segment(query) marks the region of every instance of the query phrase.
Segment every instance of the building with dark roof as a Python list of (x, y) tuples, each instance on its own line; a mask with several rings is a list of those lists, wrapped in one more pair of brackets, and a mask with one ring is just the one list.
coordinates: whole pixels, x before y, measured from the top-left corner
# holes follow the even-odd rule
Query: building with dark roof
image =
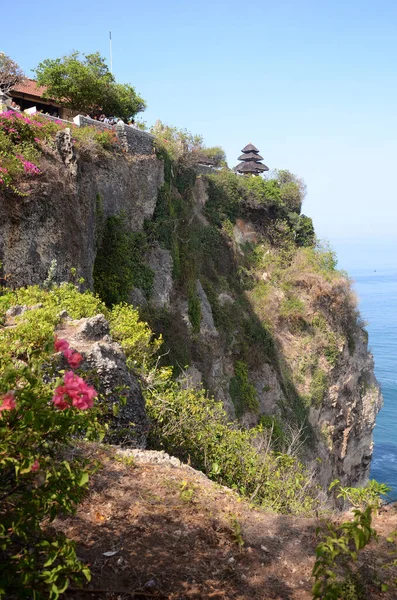
[(53, 100), (43, 97), (46, 91), (46, 88), (38, 85), (36, 81), (32, 79), (25, 78), (22, 82), (16, 85), (9, 93), (13, 102), (19, 106), (22, 111), (35, 107), (39, 113), (39, 111), (64, 119), (69, 118), (75, 114), (71, 111), (62, 107)]
[(234, 169), (234, 171), (241, 174), (252, 175), (257, 175), (270, 170), (267, 166), (261, 163), (263, 157), (259, 154), (259, 150), (251, 143), (242, 148), (242, 155), (237, 159), (241, 161)]

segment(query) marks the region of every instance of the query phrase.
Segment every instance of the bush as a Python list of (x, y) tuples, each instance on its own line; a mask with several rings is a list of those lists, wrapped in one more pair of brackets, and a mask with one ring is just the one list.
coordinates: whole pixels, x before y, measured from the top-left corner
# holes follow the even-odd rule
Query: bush
[(259, 404), (257, 399), (255, 386), (249, 382), (248, 375), (248, 366), (242, 361), (236, 361), (234, 368), (235, 376), (231, 379), (229, 387), (229, 392), (232, 399), (237, 417), (241, 417), (246, 410), (256, 412), (259, 410)]
[[(324, 541), (320, 542), (316, 549), (316, 559), (312, 573), (315, 579), (313, 590), (313, 599), (330, 600), (337, 600), (346, 598), (349, 591), (356, 594), (358, 586), (353, 584), (356, 580), (352, 566), (357, 559), (357, 553), (367, 546), (371, 539), (376, 538), (376, 532), (372, 527), (372, 512), (370, 506), (363, 512), (354, 509), (354, 521), (344, 523), (338, 527), (329, 525)], [(317, 534), (323, 531), (318, 527)], [(355, 594), (352, 598), (358, 598)]]
[(93, 274), (95, 291), (103, 299), (107, 306), (127, 301), (134, 286), (140, 288), (144, 293), (146, 297), (150, 296), (152, 288), (154, 275), (152, 269), (143, 263), (143, 255), (146, 248), (146, 235), (142, 233), (133, 233), (128, 230), (124, 215), (115, 215), (107, 219), (103, 232), (102, 243), (97, 253)]
[(127, 365), (135, 370), (144, 373), (151, 366), (151, 362), (153, 358), (162, 344), (162, 338), (153, 339), (153, 334), (147, 323), (140, 320), (138, 311), (128, 304), (120, 304), (113, 307), (109, 319), (111, 331), (113, 338), (121, 343), (127, 359)]
[[(47, 525), (60, 513), (65, 514), (72, 513), (86, 491), (89, 473), (92, 467), (74, 452), (67, 452), (68, 446), (78, 438), (96, 439), (102, 432), (94, 412), (85, 410), (92, 405), (92, 398), (97, 393), (72, 371), (68, 371), (54, 392), (57, 363), (52, 359), (52, 343), (29, 354), (26, 362), (17, 361), (17, 366), (8, 365), (0, 382), (0, 599), (27, 598), (56, 600), (71, 582), (90, 578), (89, 570), (77, 559), (73, 543), (62, 536), (50, 536)], [(69, 363), (76, 367), (80, 358), (69, 350)], [(71, 378), (79, 389), (79, 393), (67, 385)]]
[(313, 376), (310, 388), (311, 400), (315, 407), (320, 407), (323, 401), (327, 391), (328, 378), (326, 373), (321, 369), (317, 368)]
[(199, 333), (200, 329), (201, 321), (201, 303), (197, 293), (193, 285), (189, 290), (188, 297), (188, 314), (192, 329), (194, 333)]
[(28, 182), (31, 178), (38, 176), (41, 172), (39, 163), (42, 151), (42, 144), (59, 128), (52, 123), (46, 124), (44, 120), (36, 117), (32, 118), (15, 111), (9, 111), (0, 114), (0, 189), (8, 189), (19, 195), (27, 195), (30, 191), (25, 187), (24, 191), (17, 184), (22, 181)]
[(207, 397), (203, 391), (185, 389), (183, 385), (170, 380), (171, 372), (163, 369), (157, 376), (156, 384), (148, 387), (145, 392), (148, 414), (152, 420), (152, 428), (150, 434), (151, 447), (163, 449), (207, 474), (213, 480), (237, 490), (241, 494), (257, 504), (281, 513), (307, 514), (317, 505), (316, 492), (311, 483), (310, 476), (305, 467), (294, 457), (262, 450), (268, 446), (266, 436), (262, 427), (246, 430), (239, 428), (228, 420), (222, 404)]

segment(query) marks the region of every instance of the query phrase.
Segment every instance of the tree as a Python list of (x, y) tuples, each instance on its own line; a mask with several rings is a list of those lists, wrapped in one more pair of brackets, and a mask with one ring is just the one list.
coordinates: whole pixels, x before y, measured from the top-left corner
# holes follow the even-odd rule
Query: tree
[(74, 51), (68, 56), (56, 59), (47, 59), (40, 63), (35, 70), (38, 84), (46, 88), (45, 97), (53, 99), (60, 105), (77, 112), (92, 114), (104, 114), (127, 120), (133, 117), (139, 112), (144, 110), (146, 106), (145, 102), (130, 84), (122, 84), (116, 83), (115, 78), (109, 70), (104, 59), (98, 52), (80, 56), (80, 52)]
[(22, 70), (17, 63), (4, 53), (0, 52), (0, 91), (6, 93), (8, 92), (25, 78), (24, 74)]
[(280, 186), (281, 196), (281, 200), (284, 202), (288, 209), (299, 214), (300, 212), (303, 200), (306, 194), (306, 186), (303, 180), (287, 170), (277, 170), (277, 178)]

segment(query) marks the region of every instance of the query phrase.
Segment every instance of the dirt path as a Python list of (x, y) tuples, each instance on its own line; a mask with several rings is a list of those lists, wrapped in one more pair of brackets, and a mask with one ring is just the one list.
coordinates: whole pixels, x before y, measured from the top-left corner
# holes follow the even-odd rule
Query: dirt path
[[(261, 599), (310, 600), (312, 583), (311, 573), (317, 539), (314, 533), (319, 521), (271, 514), (252, 509), (234, 493), (211, 482), (206, 477), (190, 468), (172, 465), (161, 457), (143, 453), (131, 465), (131, 458), (118, 456), (111, 458), (100, 450), (104, 467), (92, 480), (90, 495), (78, 509), (75, 517), (56, 521), (56, 528), (77, 542), (78, 556), (90, 565), (93, 581), (82, 591), (69, 590), (64, 597), (75, 600), (129, 600), (133, 598), (242, 600)], [(397, 516), (379, 517), (385, 536), (390, 532), (390, 519), (394, 520), (393, 526), (397, 526)], [(367, 588), (367, 598), (396, 598), (391, 594), (378, 596), (375, 591)], [(372, 563), (379, 555), (379, 545), (367, 555)]]

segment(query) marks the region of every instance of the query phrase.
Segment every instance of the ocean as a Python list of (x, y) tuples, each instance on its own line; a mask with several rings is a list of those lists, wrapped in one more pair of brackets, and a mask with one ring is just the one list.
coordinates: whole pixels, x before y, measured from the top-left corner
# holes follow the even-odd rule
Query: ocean
[(358, 294), (360, 312), (367, 324), (366, 328), (369, 334), (369, 348), (374, 355), (376, 376), (381, 386), (385, 404), (378, 415), (374, 432), (375, 445), (370, 477), (387, 484), (391, 487), (390, 498), (397, 501), (397, 268), (391, 269), (365, 269), (349, 272), (354, 281), (354, 288)]

